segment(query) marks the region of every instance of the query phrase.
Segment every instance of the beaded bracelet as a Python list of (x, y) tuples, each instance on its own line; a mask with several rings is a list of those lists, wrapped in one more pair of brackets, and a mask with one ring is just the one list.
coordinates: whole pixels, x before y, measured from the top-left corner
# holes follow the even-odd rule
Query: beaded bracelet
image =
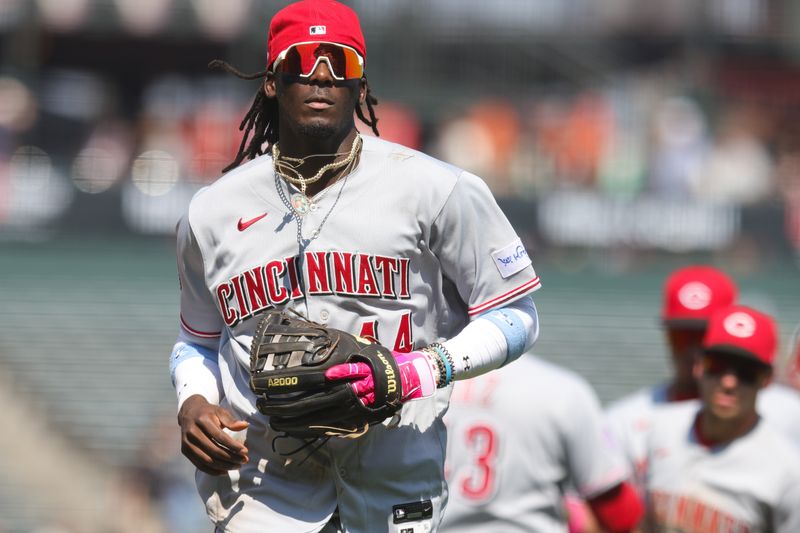
[(444, 378), (445, 372), (444, 364), (439, 354), (435, 349), (426, 346), (419, 351), (423, 352), (426, 355), (435, 379), (437, 388), (440, 388)]
[(448, 350), (441, 343), (435, 342), (427, 346), (438, 354), (438, 364), (440, 364), (440, 378), (437, 384), (437, 388), (445, 387), (451, 383), (453, 379), (453, 362), (452, 357)]

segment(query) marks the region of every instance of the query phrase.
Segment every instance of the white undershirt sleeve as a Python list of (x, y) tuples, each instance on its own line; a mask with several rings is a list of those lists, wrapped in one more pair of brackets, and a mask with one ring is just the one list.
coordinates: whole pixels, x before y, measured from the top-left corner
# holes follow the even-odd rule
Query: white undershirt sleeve
[(218, 406), (223, 395), (222, 391), (220, 370), (217, 360), (217, 350), (188, 340), (185, 334), (181, 333), (174, 346), (170, 358), (170, 373), (178, 398), (178, 411), (186, 399), (195, 394), (200, 394), (210, 403)]
[(473, 320), (456, 336), (441, 343), (451, 357), (453, 380), (469, 379), (497, 368), (517, 359), (520, 355), (532, 347), (539, 335), (539, 326), (537, 310), (531, 297), (527, 296), (501, 307), (491, 310)]

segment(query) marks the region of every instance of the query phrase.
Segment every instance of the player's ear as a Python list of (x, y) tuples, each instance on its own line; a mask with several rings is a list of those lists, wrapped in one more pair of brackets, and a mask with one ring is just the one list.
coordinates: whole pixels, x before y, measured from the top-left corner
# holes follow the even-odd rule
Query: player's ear
[(773, 382), (774, 373), (770, 370), (761, 380), (759, 386), (759, 390), (765, 388)]
[(693, 371), (693, 375), (695, 380), (699, 381), (702, 377), (704, 372), (703, 363), (703, 356), (698, 356), (694, 358)]
[(365, 103), (367, 91), (367, 81), (365, 76), (360, 79), (359, 90), (359, 98), (358, 102), (360, 106)]
[(264, 82), (263, 89), (266, 96), (271, 99), (276, 97), (277, 93), (276, 80), (274, 74), (268, 73)]

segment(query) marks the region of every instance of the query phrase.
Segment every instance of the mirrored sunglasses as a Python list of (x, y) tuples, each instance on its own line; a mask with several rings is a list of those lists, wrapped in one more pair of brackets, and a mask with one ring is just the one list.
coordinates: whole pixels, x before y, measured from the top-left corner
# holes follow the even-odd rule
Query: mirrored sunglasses
[(279, 54), (273, 66), (273, 71), (300, 77), (310, 77), (321, 62), (325, 61), (334, 79), (339, 81), (347, 79), (359, 79), (363, 76), (364, 68), (363, 58), (352, 48), (342, 45), (324, 42), (297, 43)]
[(705, 355), (702, 360), (704, 372), (707, 375), (717, 377), (730, 373), (734, 374), (740, 382), (750, 385), (754, 385), (769, 372), (765, 366), (755, 362), (751, 362), (738, 359), (714, 355)]

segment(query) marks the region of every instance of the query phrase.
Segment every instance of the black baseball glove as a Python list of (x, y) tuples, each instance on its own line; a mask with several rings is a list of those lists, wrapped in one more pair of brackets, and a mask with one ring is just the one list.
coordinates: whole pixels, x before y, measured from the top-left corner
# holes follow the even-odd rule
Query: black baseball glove
[[(303, 439), (334, 436), (356, 438), (366, 433), (369, 425), (379, 423), (393, 415), (400, 409), (402, 388), (399, 370), (395, 359), (387, 348), (336, 329), (331, 328), (279, 311), (269, 311), (258, 323), (250, 350), (250, 387), (257, 396), (257, 409), (270, 417), (270, 425), (274, 430)], [(348, 381), (327, 379), (324, 372), (331, 367), (345, 363), (365, 363), (371, 368), (374, 381), (374, 402), (367, 406), (360, 400)]]

